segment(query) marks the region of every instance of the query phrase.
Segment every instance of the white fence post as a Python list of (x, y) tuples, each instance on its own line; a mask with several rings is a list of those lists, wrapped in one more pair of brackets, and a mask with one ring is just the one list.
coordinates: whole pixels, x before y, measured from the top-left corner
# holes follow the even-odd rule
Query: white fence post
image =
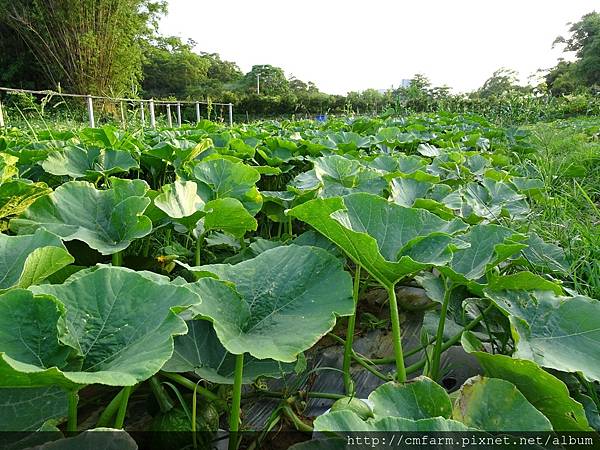
[(86, 100), (87, 98), (87, 108), (88, 112), (89, 124), (91, 128), (95, 128), (95, 122), (93, 105), (93, 101), (91, 95), (87, 95)]
[(142, 127), (145, 127), (145, 119), (144, 102), (142, 101), (140, 101), (140, 117), (142, 125)]
[(156, 129), (155, 109), (154, 104), (154, 100), (152, 99), (150, 99), (149, 103), (150, 123), (151, 128)]
[[(202, 120), (200, 104), (203, 102), (198, 101), (174, 100), (174, 104), (159, 100), (157, 104), (154, 99), (142, 99), (116, 98), (88, 95), (63, 94), (67, 96), (82, 98), (86, 99), (89, 127), (94, 128), (96, 127), (93, 98), (120, 104), (121, 122), (124, 127), (129, 126), (128, 110), (126, 108), (132, 107), (133, 117), (135, 117), (135, 104), (139, 101), (141, 127), (145, 128), (147, 118), (144, 103), (148, 101), (149, 123), (151, 128), (156, 129), (156, 104), (166, 106), (168, 128), (173, 128), (173, 118), (171, 106), (176, 106), (176, 123), (179, 128), (183, 125), (182, 108), (182, 104), (194, 104), (197, 124)], [(228, 113), (229, 125), (233, 127), (233, 103), (219, 103), (215, 104), (220, 108), (218, 112), (215, 109), (215, 119), (223, 120), (223, 107), (228, 107)], [(6, 118), (3, 109), (2, 103), (0, 101), (0, 127), (6, 127)], [(14, 92), (26, 92), (36, 94), (47, 94), (52, 91), (36, 91), (20, 89), (15, 89)], [(207, 103), (207, 116), (209, 121), (213, 106), (209, 98)], [(1, 91), (13, 92), (13, 90), (6, 88), (0, 88)], [(248, 122), (248, 112), (246, 111), (246, 118)]]
[(3, 110), (1, 100), (0, 103), (0, 128), (4, 128), (5, 127), (5, 123)]
[(121, 122), (123, 126), (126, 126), (125, 114), (124, 109), (124, 102), (122, 101), (120, 101), (120, 108), (121, 118)]
[(169, 128), (173, 128), (173, 124), (172, 121), (170, 104), (168, 104), (166, 105), (167, 111), (167, 120), (168, 126)]

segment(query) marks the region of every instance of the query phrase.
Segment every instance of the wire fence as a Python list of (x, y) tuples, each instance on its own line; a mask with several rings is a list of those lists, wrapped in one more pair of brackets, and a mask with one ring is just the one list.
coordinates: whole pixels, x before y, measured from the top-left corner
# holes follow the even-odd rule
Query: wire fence
[[(202, 119), (201, 112), (201, 105), (206, 105), (209, 109), (216, 106), (227, 108), (229, 125), (233, 125), (233, 104), (208, 101), (184, 100), (168, 100), (140, 99), (66, 93), (50, 90), (34, 90), (15, 88), (0, 87), (0, 93), (4, 92), (8, 94), (27, 94), (47, 97), (56, 96), (70, 98), (79, 98), (85, 100), (87, 108), (87, 118), (90, 127), (96, 128), (95, 105), (94, 101), (111, 102), (120, 104), (122, 122), (125, 122), (124, 111), (123, 104), (136, 105), (139, 109), (140, 120), (143, 127), (147, 127), (147, 121), (151, 128), (156, 129), (157, 125), (157, 108), (164, 107), (166, 112), (167, 126), (172, 129), (174, 125), (181, 127), (182, 123), (182, 105), (193, 105), (195, 109), (195, 121), (199, 123)], [(5, 112), (0, 98), (0, 127), (6, 127)]]

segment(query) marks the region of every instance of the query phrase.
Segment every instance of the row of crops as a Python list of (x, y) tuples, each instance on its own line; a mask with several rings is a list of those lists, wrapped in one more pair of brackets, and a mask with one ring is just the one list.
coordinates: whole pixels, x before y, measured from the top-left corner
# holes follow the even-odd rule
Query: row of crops
[[(600, 379), (600, 306), (597, 300), (577, 294), (569, 283), (569, 262), (560, 247), (529, 231), (532, 200), (545, 196), (535, 165), (522, 156), (531, 151), (526, 134), (492, 126), (480, 117), (441, 114), (403, 118), (365, 118), (311, 122), (273, 122), (225, 127), (206, 121), (176, 130), (124, 132), (110, 127), (74, 131), (46, 130), (32, 134), (10, 129), (0, 136), (0, 427), (1, 448), (99, 448), (103, 433), (89, 431), (67, 438), (69, 432), (113, 429), (105, 448), (137, 448), (136, 431), (198, 431), (154, 442), (159, 448), (208, 448), (228, 440), (229, 449), (260, 445), (261, 433), (240, 438), (238, 431), (257, 430), (246, 410), (267, 397), (273, 406), (260, 430), (299, 430), (305, 436), (292, 448), (346, 448), (345, 431), (475, 431), (498, 432), (591, 431), (599, 428), (597, 383)], [(355, 350), (353, 340), (366, 334), (362, 321), (365, 298), (375, 291), (386, 293), (379, 317), (392, 342), (390, 353), (367, 356)], [(407, 286), (424, 292), (428, 301), (421, 311), (420, 341), (409, 349), (402, 335), (406, 317), (400, 292)], [(452, 390), (443, 385), (445, 353), (458, 348), (479, 364), (480, 372)], [(316, 370), (314, 363), (322, 348), (337, 344), (343, 357), (339, 368)], [(307, 381), (322, 372), (341, 380), (337, 392), (312, 392)], [(356, 373), (366, 371), (379, 380), (365, 402), (357, 398)], [(318, 398), (336, 401), (332, 409), (311, 418), (306, 403)]]

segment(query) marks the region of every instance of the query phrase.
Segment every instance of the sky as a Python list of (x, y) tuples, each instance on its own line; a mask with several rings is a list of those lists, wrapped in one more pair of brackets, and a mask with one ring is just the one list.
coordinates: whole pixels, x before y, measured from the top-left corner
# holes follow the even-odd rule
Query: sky
[(283, 68), (287, 76), (315, 82), (321, 91), (337, 95), (370, 88), (383, 89), (399, 85), (402, 79), (409, 79), (416, 73), (423, 73), (437, 86), (448, 85), (456, 92), (465, 92), (476, 89), (498, 68), (507, 67), (518, 71), (523, 83), (539, 69), (551, 68), (563, 54), (559, 46), (552, 50), (552, 44), (557, 35), (568, 35), (568, 22), (576, 22), (585, 14), (594, 10), (600, 11), (600, 2), (595, 0), (346, 0), (169, 0), (169, 14), (160, 21), (161, 34), (190, 38), (197, 42), (196, 51), (218, 52), (224, 60), (235, 61), (245, 73), (255, 64), (269, 64)]

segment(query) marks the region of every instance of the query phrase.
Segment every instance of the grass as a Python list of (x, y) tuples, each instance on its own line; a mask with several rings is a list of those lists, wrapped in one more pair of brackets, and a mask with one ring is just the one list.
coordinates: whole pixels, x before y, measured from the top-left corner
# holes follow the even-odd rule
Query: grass
[(544, 183), (545, 191), (534, 203), (535, 214), (530, 226), (545, 240), (555, 242), (563, 247), (571, 263), (573, 289), (600, 300), (600, 117), (595, 118), (576, 119), (547, 123), (538, 123), (529, 127), (532, 144), (537, 151), (529, 156), (536, 167)]

